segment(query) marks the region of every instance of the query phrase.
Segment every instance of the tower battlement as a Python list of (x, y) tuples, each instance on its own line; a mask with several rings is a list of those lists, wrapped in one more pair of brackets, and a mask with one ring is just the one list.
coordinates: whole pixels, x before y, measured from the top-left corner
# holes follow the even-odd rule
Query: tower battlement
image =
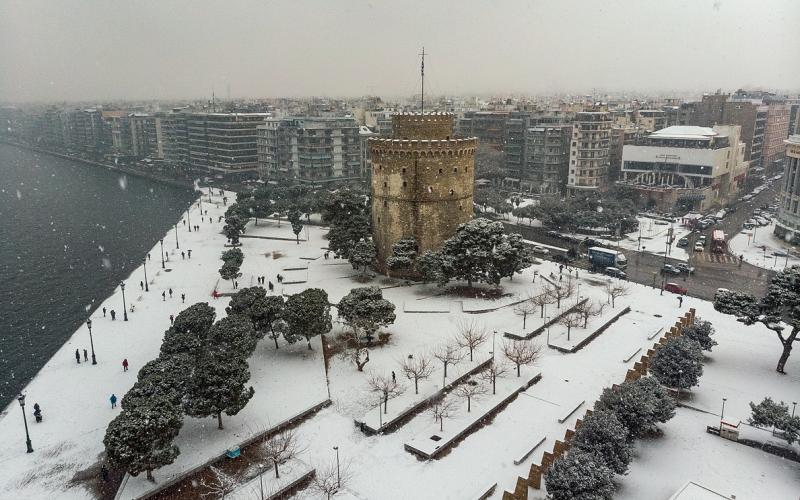
[(397, 139), (442, 139), (447, 140), (453, 136), (454, 115), (450, 113), (432, 112), (434, 113), (400, 113), (392, 116), (394, 136)]

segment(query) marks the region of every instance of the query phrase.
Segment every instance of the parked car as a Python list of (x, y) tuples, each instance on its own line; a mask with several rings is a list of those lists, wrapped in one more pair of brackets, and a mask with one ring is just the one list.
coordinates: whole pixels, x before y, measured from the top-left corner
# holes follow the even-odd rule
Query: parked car
[(706, 235), (700, 235), (696, 243), (700, 243), (704, 246), (706, 242), (707, 238)]
[(689, 242), (689, 240), (688, 239), (684, 237), (685, 238), (680, 238), (677, 243), (677, 246), (680, 247), (684, 247), (688, 246)]
[(617, 278), (622, 279), (627, 279), (627, 276), (625, 272), (615, 267), (606, 267), (604, 271), (606, 275)]
[(563, 254), (553, 254), (551, 258), (554, 262), (567, 264), (572, 262), (572, 259)]
[(677, 275), (681, 274), (681, 271), (676, 267), (670, 264), (665, 264), (661, 269), (660, 273), (665, 274), (670, 274)]
[(544, 255), (550, 254), (548, 249), (541, 246), (535, 245), (534, 245), (532, 249), (535, 254), (539, 254)]
[(690, 274), (694, 274), (695, 268), (691, 266), (686, 263), (679, 263), (677, 266), (680, 272)]
[(682, 287), (676, 283), (671, 282), (664, 284), (664, 290), (674, 293), (682, 295), (686, 294), (688, 290), (684, 287)]
[(749, 230), (754, 228), (754, 224), (750, 222), (744, 222), (742, 225), (743, 229), (745, 229)]
[(702, 243), (700, 242), (696, 242), (698, 243), (695, 243), (694, 251), (697, 252), (702, 252), (704, 251), (704, 247)]

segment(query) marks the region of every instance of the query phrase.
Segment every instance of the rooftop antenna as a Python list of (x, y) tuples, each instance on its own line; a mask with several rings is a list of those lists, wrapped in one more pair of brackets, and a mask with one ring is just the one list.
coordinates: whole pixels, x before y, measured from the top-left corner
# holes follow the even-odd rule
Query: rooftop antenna
[(212, 89), (212, 112), (216, 112), (215, 99), (215, 93), (213, 87)]
[(424, 114), (424, 65), (425, 51), (423, 45), (421, 54), (421, 114)]

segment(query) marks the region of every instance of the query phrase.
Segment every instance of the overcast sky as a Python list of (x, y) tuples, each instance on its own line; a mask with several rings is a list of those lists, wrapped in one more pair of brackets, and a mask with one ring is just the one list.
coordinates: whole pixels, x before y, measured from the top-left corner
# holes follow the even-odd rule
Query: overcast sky
[(0, 0), (0, 100), (82, 100), (205, 97), (214, 89), (218, 96), (252, 96), (354, 96), (361, 95), (406, 96), (418, 91), (420, 46), (426, 47), (426, 90), (435, 94), (578, 92), (597, 90), (672, 91), (706, 91), (718, 88), (759, 87), (795, 91), (800, 88), (800, 0), (560, 0), (556, 1), (460, 0), (456, 1), (350, 0), (224, 1)]

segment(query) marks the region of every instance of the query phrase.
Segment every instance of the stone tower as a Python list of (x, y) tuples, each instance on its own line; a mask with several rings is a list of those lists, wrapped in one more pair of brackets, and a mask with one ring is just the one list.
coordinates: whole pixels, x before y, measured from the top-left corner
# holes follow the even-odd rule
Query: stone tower
[(378, 270), (386, 272), (385, 259), (390, 256), (395, 242), (406, 237), (416, 238), (420, 255), (429, 250), (438, 250), (446, 239), (453, 235), (458, 225), (472, 219), (476, 138), (453, 138), (453, 115), (444, 113), (404, 113), (393, 116), (393, 138), (370, 138), (369, 143), (373, 162), (372, 183), (372, 217), (373, 235), (377, 250)]

